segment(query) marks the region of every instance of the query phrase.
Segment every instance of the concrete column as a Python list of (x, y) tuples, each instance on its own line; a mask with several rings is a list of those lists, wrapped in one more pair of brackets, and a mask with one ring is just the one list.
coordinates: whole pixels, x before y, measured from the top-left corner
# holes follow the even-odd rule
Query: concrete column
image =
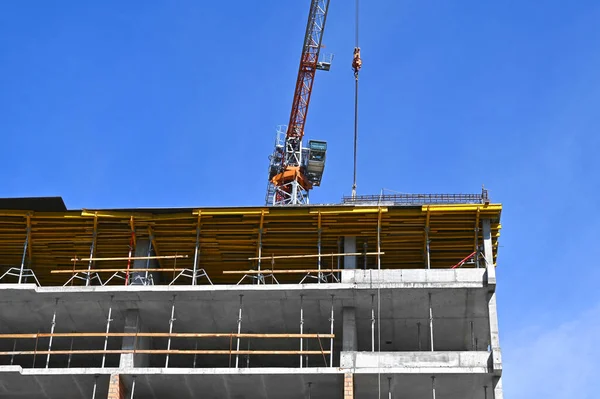
[(342, 351), (357, 351), (358, 349), (357, 331), (356, 318), (356, 309), (353, 307), (344, 307), (342, 311), (343, 324), (342, 339)]
[(126, 390), (122, 382), (119, 374), (111, 374), (109, 382), (109, 387), (108, 392), (107, 399), (126, 399)]
[(495, 287), (496, 283), (496, 276), (494, 264), (494, 259), (492, 239), (491, 232), (491, 221), (487, 219), (482, 220), (482, 225), (484, 257), (486, 265), (487, 282), (489, 286)]
[[(131, 268), (137, 271), (131, 273), (130, 279), (132, 285), (136, 285), (141, 284), (141, 279), (145, 278), (146, 274), (142, 269), (153, 268), (159, 268), (160, 266), (158, 260), (154, 259), (149, 260), (139, 259), (133, 261)], [(135, 257), (155, 256), (156, 255), (154, 251), (151, 247), (151, 241), (148, 239), (138, 239), (136, 243), (135, 253)], [(152, 278), (155, 284), (159, 283), (160, 273), (156, 272), (151, 272)]]
[(354, 399), (354, 374), (352, 373), (345, 373), (344, 378), (344, 399)]
[[(148, 367), (149, 363), (149, 355), (145, 354), (133, 354), (123, 353), (120, 358), (120, 368), (143, 367)], [(127, 310), (126, 314), (124, 332), (127, 333), (145, 332), (138, 310)], [(151, 342), (149, 337), (134, 337), (123, 337), (122, 344), (122, 349), (126, 350), (141, 349), (151, 349)]]
[(493, 370), (496, 374), (500, 374), (502, 370), (502, 365), (501, 352), (499, 340), (499, 329), (497, 312), (496, 295), (495, 291), (488, 293), (488, 313), (489, 317), (490, 337), (490, 346), (492, 353)]
[[(356, 237), (352, 236), (344, 236), (344, 253), (356, 253)], [(356, 256), (344, 256), (344, 269), (356, 269)]]
[(493, 390), (493, 399), (503, 399), (502, 379), (501, 376), (496, 376), (498, 377), (494, 377), (493, 382), (494, 385)]

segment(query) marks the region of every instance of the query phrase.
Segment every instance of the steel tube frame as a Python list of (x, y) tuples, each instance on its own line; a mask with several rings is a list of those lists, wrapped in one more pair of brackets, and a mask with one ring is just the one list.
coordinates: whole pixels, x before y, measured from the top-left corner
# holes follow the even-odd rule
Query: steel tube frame
[(434, 376), (431, 377), (432, 381), (432, 399), (436, 399), (436, 377)]
[[(167, 345), (167, 350), (170, 351), (171, 347), (171, 336), (173, 328), (174, 321), (177, 320), (174, 318), (175, 312), (175, 305), (176, 295), (173, 295), (172, 303), (171, 316), (170, 320), (169, 321), (169, 335)], [(168, 368), (169, 362), (169, 353), (167, 353), (166, 358), (165, 364), (165, 368)]]

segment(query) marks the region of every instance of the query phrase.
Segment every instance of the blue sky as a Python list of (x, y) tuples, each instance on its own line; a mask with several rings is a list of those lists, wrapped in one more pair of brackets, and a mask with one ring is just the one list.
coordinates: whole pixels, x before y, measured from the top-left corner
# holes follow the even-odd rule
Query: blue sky
[[(599, 352), (591, 340), (600, 336), (599, 270), (595, 254), (598, 247), (595, 235), (600, 229), (599, 205), (600, 95), (600, 3), (596, 1), (516, 0), (496, 1), (384, 0), (362, 3), (361, 38), (364, 66), (361, 76), (358, 194), (378, 194), (382, 188), (404, 192), (478, 192), (483, 183), (490, 189), (492, 200), (505, 204), (498, 273), (501, 336), (505, 365), (505, 391), (508, 398), (592, 398), (600, 387), (590, 370), (598, 366)], [(70, 208), (263, 204), (268, 160), (277, 124), (287, 124), (308, 6), (307, 0), (203, 2), (193, 1), (26, 1), (2, 3), (0, 15), (0, 133), (3, 139), (0, 196), (62, 195)], [(324, 44), (336, 56), (331, 72), (317, 75), (306, 131), (306, 137), (330, 142), (323, 185), (312, 193), (312, 203), (333, 202), (350, 193), (352, 174), (352, 126), (353, 84), (350, 66), (353, 44), (353, 2), (332, 0)]]

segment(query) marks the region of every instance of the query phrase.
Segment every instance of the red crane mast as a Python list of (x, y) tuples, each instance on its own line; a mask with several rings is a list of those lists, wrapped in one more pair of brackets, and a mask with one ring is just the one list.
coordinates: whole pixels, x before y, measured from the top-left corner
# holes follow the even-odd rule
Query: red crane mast
[(320, 185), (325, 162), (326, 143), (321, 141), (311, 141), (308, 148), (303, 148), (302, 143), (308, 110), (315, 76), (317, 70), (330, 70), (331, 61), (320, 61), (319, 57), (330, 0), (311, 0), (310, 8), (297, 79), (288, 126), (285, 132), (285, 139), (280, 138), (276, 140), (275, 150), (270, 158), (269, 177), (269, 185), (267, 193), (267, 204), (282, 205), (308, 204), (308, 192), (314, 186)]

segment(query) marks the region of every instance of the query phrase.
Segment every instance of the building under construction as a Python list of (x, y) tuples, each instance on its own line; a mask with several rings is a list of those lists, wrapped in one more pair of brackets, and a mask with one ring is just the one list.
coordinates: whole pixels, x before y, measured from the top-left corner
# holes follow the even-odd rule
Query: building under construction
[(41, 399), (95, 399), (290, 398), (444, 398), (502, 398), (502, 367), (497, 323), (495, 270), (502, 205), (491, 203), (486, 192), (475, 195), (405, 195), (345, 198), (341, 204), (285, 207), (138, 209), (67, 209), (60, 198), (0, 199), (0, 398)]

